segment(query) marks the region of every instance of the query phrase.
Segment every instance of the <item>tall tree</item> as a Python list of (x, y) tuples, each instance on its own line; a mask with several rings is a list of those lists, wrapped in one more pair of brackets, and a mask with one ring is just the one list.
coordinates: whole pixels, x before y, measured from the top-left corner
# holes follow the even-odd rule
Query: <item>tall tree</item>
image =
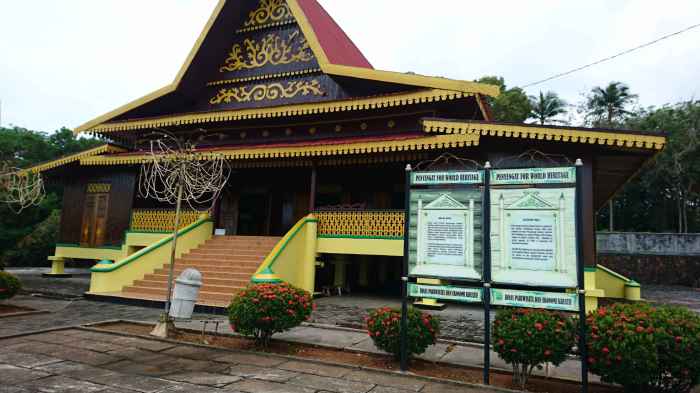
[(554, 92), (550, 91), (544, 93), (540, 91), (538, 96), (530, 96), (529, 98), (531, 107), (532, 107), (529, 117), (537, 120), (540, 124), (544, 125), (553, 118), (562, 114), (566, 113), (566, 109), (567, 103)]
[(627, 108), (636, 101), (637, 95), (631, 93), (629, 87), (625, 84), (621, 82), (611, 82), (605, 87), (594, 87), (588, 96), (586, 102), (587, 118), (596, 126), (614, 127), (623, 123), (626, 117), (631, 113)]
[(529, 116), (531, 111), (531, 105), (528, 97), (522, 89), (517, 87), (508, 89), (506, 85), (503, 77), (493, 76), (486, 76), (479, 79), (477, 82), (498, 86), (501, 94), (495, 98), (489, 98), (488, 101), (492, 109), (493, 115), (496, 121), (523, 123)]

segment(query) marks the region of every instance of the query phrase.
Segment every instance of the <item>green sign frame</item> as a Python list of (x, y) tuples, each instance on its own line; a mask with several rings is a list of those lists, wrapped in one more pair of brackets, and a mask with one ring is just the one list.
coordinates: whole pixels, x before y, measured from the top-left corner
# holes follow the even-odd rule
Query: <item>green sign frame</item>
[(535, 291), (503, 289), (491, 288), (491, 305), (544, 309), (575, 312), (579, 311), (579, 303), (578, 294), (574, 293), (547, 292)]
[(411, 172), (411, 185), (417, 186), (444, 185), (468, 185), (483, 184), (484, 180), (484, 171), (478, 170), (480, 171), (445, 171)]
[(495, 169), (490, 172), (490, 185), (515, 185), (538, 184), (576, 184), (576, 167), (553, 167), (551, 168), (529, 168), (507, 169)]
[(449, 286), (427, 285), (408, 283), (408, 293), (410, 297), (419, 298), (425, 298), (455, 301), (465, 303), (479, 303), (483, 301), (483, 288), (477, 288)]

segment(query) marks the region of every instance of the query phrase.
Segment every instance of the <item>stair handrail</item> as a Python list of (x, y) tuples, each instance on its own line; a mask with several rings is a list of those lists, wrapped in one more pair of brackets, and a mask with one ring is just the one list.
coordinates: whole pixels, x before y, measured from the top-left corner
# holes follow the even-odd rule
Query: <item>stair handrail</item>
[(266, 257), (255, 272), (254, 276), (264, 271), (273, 267), (278, 258), (288, 245), (296, 236), (306, 224), (318, 222), (318, 220), (312, 213), (297, 222), (278, 242)]
[[(162, 247), (171, 243), (173, 239), (173, 234), (170, 234), (156, 242), (117, 262), (110, 264), (97, 264), (91, 268), (91, 272), (105, 273), (112, 272), (130, 264), (142, 257)], [(178, 231), (178, 237), (182, 236), (209, 222), (213, 222), (208, 214), (202, 214), (198, 220), (191, 224), (183, 228)]]

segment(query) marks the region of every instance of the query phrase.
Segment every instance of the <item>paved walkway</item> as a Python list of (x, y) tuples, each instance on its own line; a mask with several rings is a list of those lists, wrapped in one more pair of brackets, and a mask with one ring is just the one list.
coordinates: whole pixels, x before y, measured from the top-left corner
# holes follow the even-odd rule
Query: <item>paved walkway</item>
[(160, 393), (173, 392), (196, 393), (214, 392), (287, 393), (407, 393), (412, 392), (435, 393), (485, 393), (493, 390), (430, 382), (424, 379), (396, 374), (370, 372), (355, 368), (332, 366), (306, 360), (302, 362), (279, 356), (219, 350), (74, 329), (0, 340), (0, 392), (25, 393), (43, 392), (62, 393), (66, 392), (95, 393)]

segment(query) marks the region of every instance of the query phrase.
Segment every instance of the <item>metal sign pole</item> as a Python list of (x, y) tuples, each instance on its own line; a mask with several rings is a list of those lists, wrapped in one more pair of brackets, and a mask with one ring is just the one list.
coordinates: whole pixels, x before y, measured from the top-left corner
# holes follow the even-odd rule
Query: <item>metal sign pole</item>
[(407, 291), (408, 279), (409, 251), (410, 206), (411, 173), (412, 169), (410, 163), (405, 168), (405, 211), (404, 234), (403, 261), (403, 270), (401, 286), (402, 286), (402, 307), (400, 331), (400, 368), (402, 372), (408, 371), (408, 355), (407, 350), (408, 342), (407, 329), (408, 295)]
[(588, 355), (586, 337), (587, 330), (586, 327), (586, 322), (584, 268), (584, 263), (583, 248), (581, 242), (583, 235), (583, 205), (582, 198), (583, 194), (582, 179), (583, 163), (581, 159), (576, 159), (576, 233), (577, 255), (577, 276), (578, 286), (577, 290), (579, 305), (579, 340), (578, 344), (581, 361), (581, 384), (583, 393), (588, 393)]
[(484, 188), (482, 210), (482, 270), (483, 291), (482, 295), (484, 307), (484, 333), (483, 354), (484, 358), (483, 379), (483, 384), (490, 385), (490, 349), (491, 335), (490, 312), (491, 264), (490, 224), (490, 171), (491, 167), (490, 162), (486, 162), (484, 169)]

